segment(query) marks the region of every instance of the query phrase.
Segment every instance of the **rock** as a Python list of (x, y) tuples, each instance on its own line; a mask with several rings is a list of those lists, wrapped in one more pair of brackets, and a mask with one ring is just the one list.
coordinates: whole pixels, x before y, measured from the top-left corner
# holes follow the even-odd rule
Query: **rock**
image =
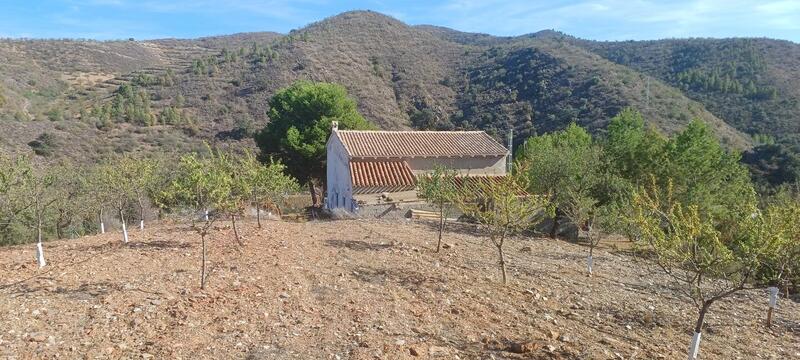
[(287, 293), (284, 292), (279, 294), (279, 298), (283, 299), (287, 299), (290, 298), (290, 295)]
[(454, 244), (447, 243), (443, 243), (442, 246), (442, 248), (447, 249), (453, 248), (454, 246)]
[(507, 347), (506, 351), (520, 354), (525, 353), (529, 353), (535, 351), (541, 347), (539, 343), (532, 341), (527, 341), (529, 342), (512, 343)]
[(405, 345), (406, 341), (402, 339), (398, 339), (395, 343), (396, 346), (401, 346)]
[(162, 301), (158, 299), (153, 299), (149, 302), (153, 305), (158, 306), (162, 304)]
[(529, 246), (525, 246), (520, 249), (520, 252), (532, 252), (532, 248)]
[(571, 339), (568, 335), (561, 335), (559, 338), (560, 341), (563, 342), (568, 343), (572, 340)]
[(413, 346), (409, 348), (409, 354), (412, 356), (419, 356), (419, 351)]
[(554, 330), (550, 329), (549, 331), (548, 329), (548, 336), (549, 338), (554, 340), (559, 338), (560, 334), (560, 333)]
[(29, 339), (32, 341), (37, 342), (45, 342), (48, 338), (46, 334), (42, 333), (33, 333), (29, 335)]

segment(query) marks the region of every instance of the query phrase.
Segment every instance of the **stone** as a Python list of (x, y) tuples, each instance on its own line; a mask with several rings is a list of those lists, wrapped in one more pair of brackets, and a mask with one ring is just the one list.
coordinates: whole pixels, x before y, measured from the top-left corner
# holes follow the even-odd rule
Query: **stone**
[(445, 249), (449, 249), (454, 247), (454, 244), (447, 243), (443, 243), (442, 246)]
[(405, 345), (406, 341), (402, 339), (398, 339), (395, 343), (396, 346), (401, 346)]
[(535, 351), (541, 347), (539, 343), (532, 341), (526, 342), (516, 342), (512, 343), (505, 349), (509, 352), (521, 354), (525, 353), (529, 353)]
[(554, 340), (559, 338), (560, 334), (560, 333), (554, 330), (550, 329), (549, 331), (548, 329), (548, 336), (549, 338)]
[(48, 338), (46, 334), (42, 333), (33, 333), (29, 335), (30, 340), (36, 342), (43, 342), (47, 341)]
[(571, 341), (571, 338), (567, 335), (561, 335), (559, 338), (560, 341), (563, 342), (567, 343)]
[(283, 299), (287, 299), (291, 296), (287, 293), (284, 292), (279, 294), (279, 298)]
[(419, 351), (413, 346), (409, 348), (409, 353), (411, 356), (415, 356), (415, 357), (419, 356)]
[(520, 249), (520, 252), (532, 252), (532, 248), (529, 246), (525, 246)]

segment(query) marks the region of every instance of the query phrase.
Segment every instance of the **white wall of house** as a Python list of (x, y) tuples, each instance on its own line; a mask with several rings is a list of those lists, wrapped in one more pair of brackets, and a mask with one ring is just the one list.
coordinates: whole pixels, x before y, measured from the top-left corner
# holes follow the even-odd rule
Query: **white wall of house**
[(355, 211), (356, 205), (353, 198), (353, 193), (351, 177), (349, 166), (349, 158), (343, 144), (334, 131), (327, 143), (327, 159), (326, 174), (327, 180), (326, 185), (327, 189), (326, 208), (330, 209), (339, 208), (343, 208), (350, 211)]
[(429, 172), (436, 168), (437, 166), (441, 166), (458, 171), (462, 175), (506, 175), (506, 156), (501, 157), (476, 157), (454, 158), (412, 158), (407, 160), (412, 172), (416, 176)]

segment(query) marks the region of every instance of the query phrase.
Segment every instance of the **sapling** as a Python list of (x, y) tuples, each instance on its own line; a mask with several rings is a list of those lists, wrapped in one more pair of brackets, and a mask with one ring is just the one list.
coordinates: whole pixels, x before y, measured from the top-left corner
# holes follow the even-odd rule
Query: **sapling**
[(262, 208), (268, 204), (280, 214), (280, 210), (277, 205), (284, 196), (290, 193), (299, 191), (300, 187), (296, 180), (285, 173), (286, 168), (282, 163), (271, 160), (268, 164), (261, 163), (252, 153), (248, 152), (239, 160), (237, 166), (241, 169), (244, 183), (249, 192), (256, 209), (257, 224), (258, 228), (262, 228), (261, 217)]
[(510, 175), (501, 177), (475, 178), (463, 179), (467, 182), (461, 188), (455, 198), (457, 206), (467, 215), (472, 217), (487, 231), (489, 238), (498, 251), (500, 268), (503, 284), (507, 284), (506, 262), (504, 248), (507, 238), (529, 227), (536, 215), (541, 212), (547, 201), (542, 197), (527, 195), (524, 190), (526, 186)]
[(26, 160), (21, 166), (27, 167), (23, 172), (24, 176), (21, 185), (24, 198), (27, 202), (28, 224), (36, 231), (36, 258), (39, 268), (46, 266), (47, 262), (46, 263), (43, 246), (43, 231), (44, 221), (51, 206), (58, 200), (60, 196), (54, 186), (57, 180), (55, 173), (32, 168)]
[(173, 180), (167, 191), (171, 193), (170, 198), (175, 199), (176, 203), (195, 210), (204, 210), (206, 215), (203, 222), (199, 225), (193, 222), (192, 226), (201, 238), (201, 263), (200, 288), (205, 290), (207, 249), (206, 242), (210, 230), (217, 217), (208, 215), (208, 209), (214, 209), (225, 208), (231, 196), (232, 179), (226, 170), (220, 166), (212, 153), (211, 158), (200, 158), (193, 154), (182, 156), (180, 162), (180, 175)]
[(598, 221), (600, 209), (597, 201), (588, 194), (588, 191), (582, 190), (576, 190), (573, 192), (569, 192), (564, 201), (562, 207), (564, 213), (579, 230), (583, 230), (586, 235), (586, 239), (588, 243), (589, 251), (587, 258), (587, 272), (590, 277), (593, 275), (593, 267), (594, 263), (593, 252), (601, 239), (598, 226)]
[(446, 218), (448, 214), (449, 205), (453, 200), (456, 194), (456, 171), (441, 167), (436, 167), (433, 172), (419, 177), (418, 182), (419, 195), (429, 203), (437, 207), (439, 211), (439, 220), (438, 237), (436, 250), (437, 254), (441, 249), (442, 236), (446, 223)]

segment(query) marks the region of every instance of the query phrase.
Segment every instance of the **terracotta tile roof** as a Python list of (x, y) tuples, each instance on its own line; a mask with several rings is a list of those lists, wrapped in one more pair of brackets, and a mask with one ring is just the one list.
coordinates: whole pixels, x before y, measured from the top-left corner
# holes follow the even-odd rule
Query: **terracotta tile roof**
[(350, 170), (354, 194), (390, 192), (413, 190), (416, 183), (415, 178), (408, 164), (404, 161), (350, 161)]
[(481, 156), (498, 157), (506, 155), (508, 150), (483, 131), (364, 131), (338, 130), (338, 135), (351, 158), (400, 158), (423, 157), (477, 157)]

